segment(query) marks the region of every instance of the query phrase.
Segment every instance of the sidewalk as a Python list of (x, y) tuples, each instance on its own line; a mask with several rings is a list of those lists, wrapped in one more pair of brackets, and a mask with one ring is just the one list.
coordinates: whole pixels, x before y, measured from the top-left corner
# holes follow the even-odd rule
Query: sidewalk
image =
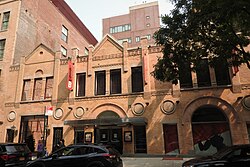
[(187, 160), (185, 159), (169, 160), (165, 160), (161, 157), (122, 157), (123, 163), (123, 167), (181, 167), (182, 163)]

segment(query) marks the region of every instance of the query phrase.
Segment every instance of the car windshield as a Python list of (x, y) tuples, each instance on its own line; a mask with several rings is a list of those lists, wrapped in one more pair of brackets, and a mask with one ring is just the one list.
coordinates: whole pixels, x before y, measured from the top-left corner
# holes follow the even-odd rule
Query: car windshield
[(232, 148), (228, 147), (225, 148), (219, 151), (212, 156), (214, 159), (221, 159), (227, 155), (231, 152), (232, 152)]
[(21, 152), (29, 152), (28, 147), (24, 145), (8, 145), (10, 146), (6, 146), (6, 151), (10, 153)]

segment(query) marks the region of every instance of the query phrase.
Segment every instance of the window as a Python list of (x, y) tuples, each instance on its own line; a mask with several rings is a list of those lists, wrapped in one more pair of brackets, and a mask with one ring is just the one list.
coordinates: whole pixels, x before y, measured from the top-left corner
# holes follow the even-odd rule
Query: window
[(68, 29), (64, 26), (62, 26), (62, 30), (61, 39), (66, 42), (67, 42), (68, 38)]
[(89, 51), (86, 47), (84, 51), (84, 56), (88, 56), (89, 55)]
[(47, 79), (46, 77), (46, 81), (45, 94), (45, 99), (53, 98), (52, 97), (53, 83), (53, 77), (48, 77)]
[(113, 94), (120, 94), (121, 92), (121, 69), (117, 69), (115, 70), (111, 70), (110, 73), (110, 93)]
[(77, 82), (76, 89), (76, 97), (85, 96), (86, 79), (86, 73), (81, 73), (76, 75), (77, 79), (76, 84)]
[(150, 19), (150, 16), (146, 16), (146, 19)]
[(151, 35), (149, 34), (145, 36), (148, 38), (146, 39), (150, 40), (151, 39)]
[(196, 71), (197, 77), (198, 87), (202, 87), (211, 86), (210, 74), (209, 69), (208, 63), (207, 59), (205, 59), (201, 60), (201, 63), (197, 66)]
[(95, 95), (105, 95), (106, 89), (106, 76), (105, 71), (97, 71), (99, 72), (95, 72), (95, 76), (96, 90)]
[(138, 35), (135, 39), (136, 42), (140, 42), (140, 37)]
[(180, 87), (183, 88), (192, 88), (193, 86), (191, 72), (190, 63), (188, 62), (180, 62), (179, 67), (178, 65), (179, 69), (179, 73)]
[(225, 60), (224, 62), (216, 63), (214, 67), (215, 74), (216, 78), (217, 85), (230, 85), (231, 83), (229, 72), (229, 70), (227, 66)]
[(126, 42), (131, 43), (132, 42), (131, 38), (122, 38), (124, 39), (120, 39), (119, 38), (118, 43), (122, 44), (124, 41), (128, 41)]
[(130, 24), (126, 24), (124, 25), (117, 26), (111, 27), (110, 28), (110, 34), (118, 33), (121, 32), (130, 31), (131, 29), (131, 25)]
[(146, 26), (149, 27), (150, 27), (150, 23), (147, 23)]
[(143, 90), (143, 77), (142, 72), (142, 68), (141, 66), (139, 67), (133, 67), (131, 68), (132, 72), (132, 92), (142, 92)]
[(4, 59), (3, 58), (5, 46), (5, 41), (7, 40), (4, 39), (2, 40), (0, 40), (0, 60)]
[(40, 100), (42, 93), (42, 78), (39, 78), (35, 79), (33, 94), (33, 100)]
[(14, 140), (14, 134), (16, 132), (12, 129), (7, 129), (6, 142), (13, 142)]
[(23, 88), (21, 101), (27, 101), (29, 97), (30, 90), (30, 86), (31, 80), (24, 80), (24, 83)]
[(63, 56), (63, 57), (67, 57), (67, 49), (62, 46), (61, 47), (61, 52)]
[(6, 12), (3, 14), (3, 18), (1, 30), (7, 30), (8, 28), (9, 22), (10, 12)]

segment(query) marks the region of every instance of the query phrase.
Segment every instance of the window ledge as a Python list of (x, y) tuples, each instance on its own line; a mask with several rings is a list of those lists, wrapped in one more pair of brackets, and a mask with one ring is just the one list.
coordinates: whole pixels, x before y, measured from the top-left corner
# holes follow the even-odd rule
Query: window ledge
[(233, 86), (231, 85), (223, 85), (221, 86), (215, 86), (203, 87), (189, 88), (181, 88), (180, 91), (184, 91), (197, 90), (213, 89), (224, 88), (230, 88)]

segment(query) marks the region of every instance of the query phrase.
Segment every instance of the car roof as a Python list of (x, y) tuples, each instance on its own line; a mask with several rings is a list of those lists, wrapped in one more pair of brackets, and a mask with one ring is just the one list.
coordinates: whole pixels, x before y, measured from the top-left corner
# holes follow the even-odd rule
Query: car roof
[(239, 144), (237, 145), (230, 146), (233, 148), (250, 148), (250, 144)]

